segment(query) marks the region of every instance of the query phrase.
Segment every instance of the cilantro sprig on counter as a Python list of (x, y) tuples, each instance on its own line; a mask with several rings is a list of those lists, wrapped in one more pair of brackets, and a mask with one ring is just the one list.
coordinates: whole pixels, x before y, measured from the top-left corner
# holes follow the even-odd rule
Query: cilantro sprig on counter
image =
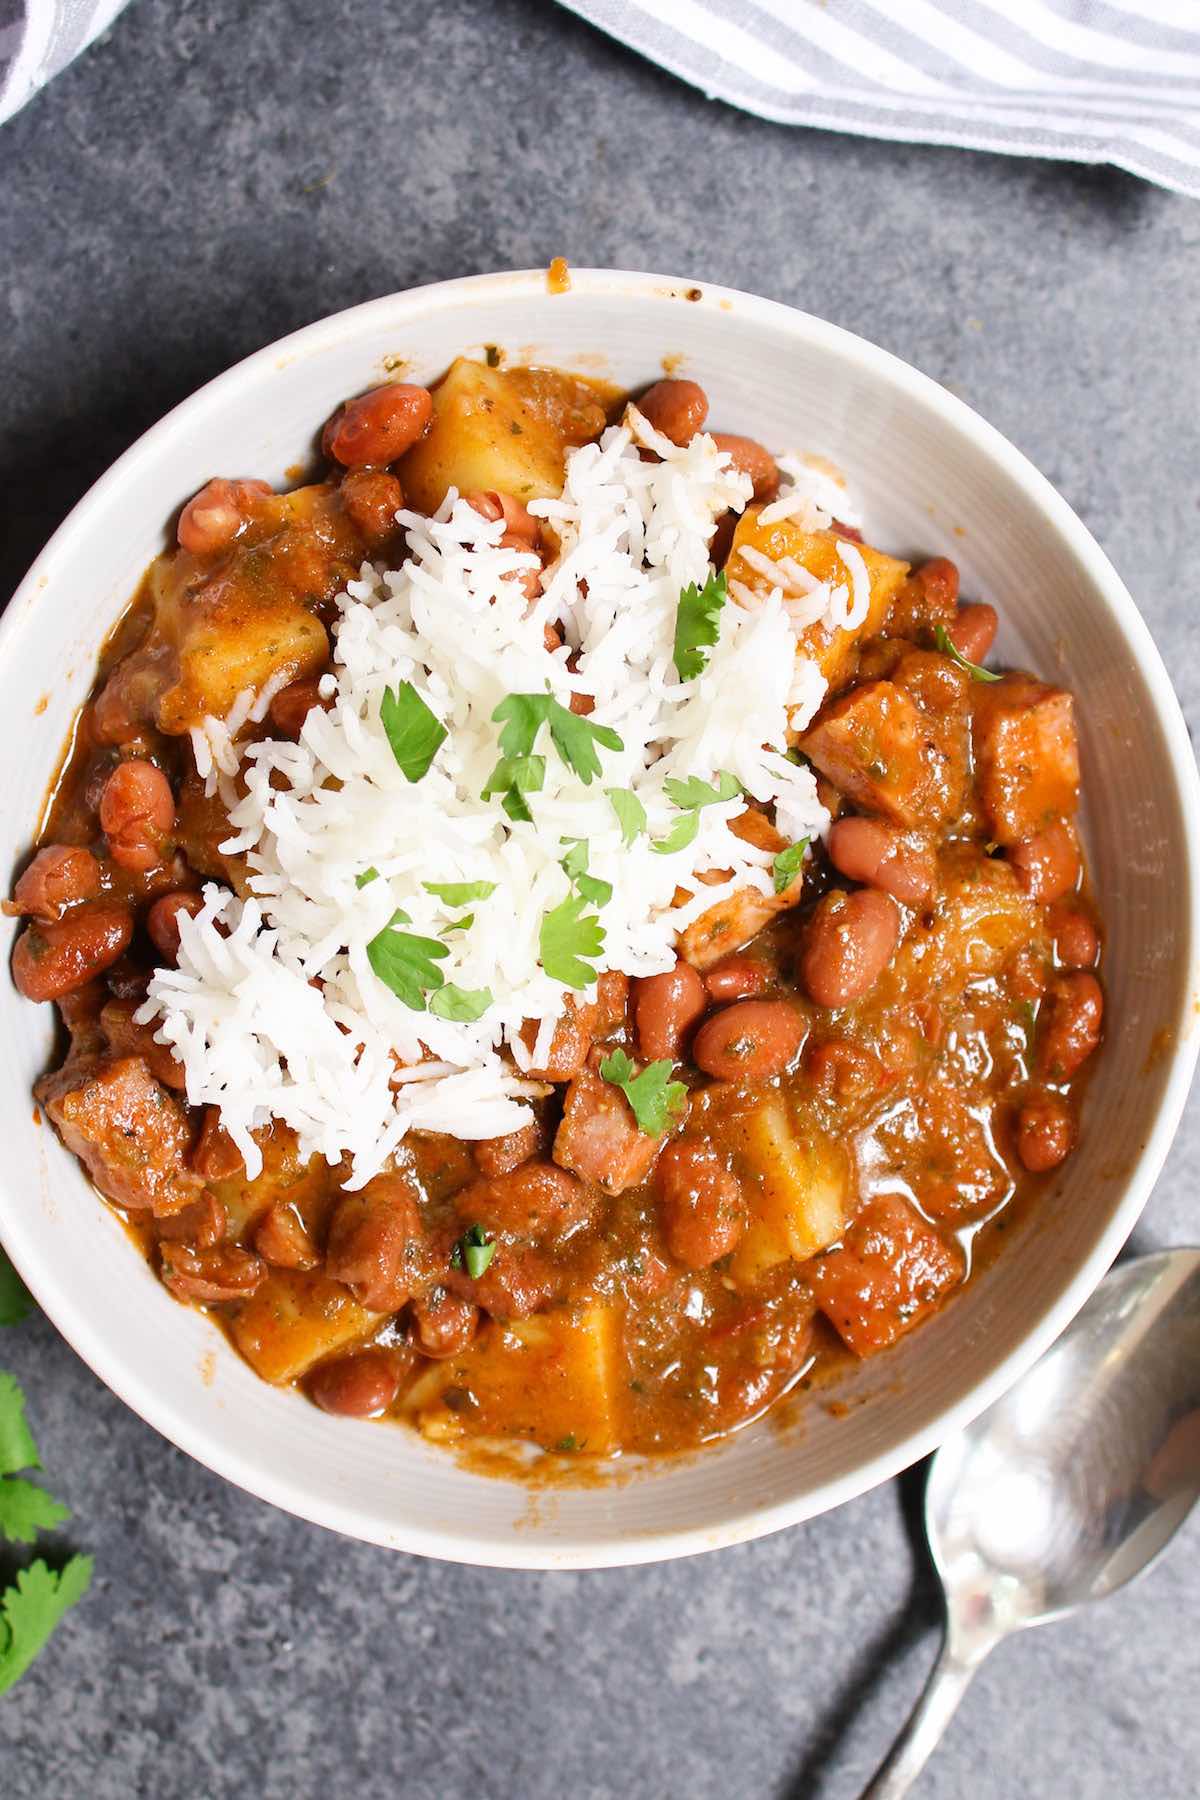
[(687, 1101), (687, 1090), (684, 1084), (672, 1079), (674, 1064), (668, 1059), (652, 1062), (639, 1073), (635, 1073), (635, 1065), (624, 1049), (616, 1049), (601, 1062), (599, 1072), (603, 1079), (623, 1092), (635, 1116), (639, 1130), (645, 1135), (659, 1138), (682, 1113)]
[(719, 642), (721, 613), (727, 601), (726, 577), (723, 571), (709, 576), (702, 589), (692, 583), (682, 590), (678, 604), (673, 654), (674, 665), (682, 681), (694, 680), (705, 670), (709, 659), (708, 652)]
[[(12, 1584), (0, 1593), (0, 1695), (14, 1686), (45, 1646), (64, 1614), (84, 1596), (92, 1577), (93, 1558), (75, 1553), (59, 1568), (53, 1568), (40, 1556), (18, 1570)], [(70, 1518), (70, 1510), (24, 1473), (42, 1468), (39, 1452), (25, 1417), (25, 1398), (13, 1375), (0, 1370), (0, 1537), (17, 1544), (32, 1545), (41, 1531), (52, 1530)], [(32, 1308), (32, 1301), (4, 1252), (0, 1249), (0, 1324), (17, 1324)]]

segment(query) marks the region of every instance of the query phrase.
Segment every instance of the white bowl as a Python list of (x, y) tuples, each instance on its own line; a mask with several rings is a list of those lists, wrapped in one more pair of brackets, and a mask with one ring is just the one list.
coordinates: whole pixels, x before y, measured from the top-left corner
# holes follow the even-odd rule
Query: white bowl
[(1001, 608), (1001, 654), (1069, 684), (1078, 697), (1092, 872), (1107, 925), (1108, 1041), (1094, 1073), (1080, 1149), (991, 1267), (909, 1340), (857, 1373), (838, 1396), (853, 1403), (837, 1418), (815, 1399), (783, 1428), (768, 1420), (701, 1454), (616, 1483), (545, 1493), (473, 1474), (408, 1430), (333, 1419), (255, 1377), (202, 1314), (179, 1306), (152, 1275), (49, 1128), (34, 1126), (30, 1085), (51, 1056), (53, 1017), (0, 980), (2, 1235), (10, 1255), (47, 1314), (103, 1381), (178, 1446), (254, 1494), (317, 1522), (386, 1546), (474, 1563), (534, 1567), (612, 1565), (681, 1555), (754, 1537), (819, 1513), (896, 1474), (985, 1407), (1043, 1351), (1096, 1286), (1138, 1218), (1177, 1125), (1197, 1051), (1198, 780), (1190, 746), (1167, 675), (1130, 595), (1078, 518), (1020, 453), (956, 399), (888, 354), (833, 326), (760, 298), (671, 278), (609, 271), (574, 272), (569, 293), (552, 296), (542, 272), (495, 275), (433, 286), (369, 303), (298, 332), (215, 380), (147, 433), (94, 487), (55, 535), (9, 606), (0, 629), (0, 864), (7, 874), (24, 856), (71, 719), (92, 685), (97, 652), (179, 504), (214, 473), (283, 481), (335, 404), (397, 366), (421, 382), (437, 376), (458, 352), (495, 342), (520, 358), (573, 367), (630, 385), (654, 379), (665, 357), (706, 386), (714, 426), (827, 454), (848, 472), (874, 540), (893, 550), (950, 555), (962, 568), (964, 590)]

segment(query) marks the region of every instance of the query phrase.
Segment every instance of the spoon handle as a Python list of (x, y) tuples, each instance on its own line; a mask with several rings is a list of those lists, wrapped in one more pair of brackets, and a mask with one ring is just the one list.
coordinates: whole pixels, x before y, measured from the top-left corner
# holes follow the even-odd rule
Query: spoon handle
[(939, 1742), (981, 1660), (977, 1653), (969, 1662), (961, 1656), (947, 1636), (921, 1697), (888, 1756), (867, 1788), (863, 1790), (861, 1800), (899, 1800), (907, 1793)]

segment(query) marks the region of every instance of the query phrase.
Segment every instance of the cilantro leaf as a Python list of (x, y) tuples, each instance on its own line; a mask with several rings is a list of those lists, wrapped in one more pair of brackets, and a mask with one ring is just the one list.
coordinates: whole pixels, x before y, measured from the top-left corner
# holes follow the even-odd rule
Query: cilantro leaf
[(702, 590), (692, 583), (681, 592), (678, 605), (673, 654), (673, 662), (682, 681), (692, 680), (702, 673), (708, 662), (708, 651), (718, 643), (720, 631), (720, 614), (727, 600), (726, 577), (722, 571), (709, 576)]
[(672, 1080), (674, 1065), (669, 1058), (648, 1064), (639, 1075), (634, 1073), (635, 1065), (624, 1050), (616, 1049), (600, 1063), (601, 1078), (622, 1090), (634, 1114), (639, 1128), (644, 1135), (659, 1137), (680, 1116), (687, 1102), (687, 1089), (683, 1083)]
[(24, 1396), (16, 1378), (6, 1371), (0, 1371), (0, 1476), (27, 1469), (36, 1469), (41, 1467), (38, 1451), (24, 1417)]
[(398, 910), (389, 925), (367, 944), (367, 956), (374, 974), (405, 1004), (415, 1011), (426, 1010), (425, 991), (442, 987), (445, 979), (434, 964), (449, 955), (448, 947), (436, 940), (395, 930), (396, 923), (409, 923), (408, 915)]
[(647, 828), (647, 818), (644, 806), (636, 794), (631, 789), (607, 788), (605, 792), (610, 801), (621, 828), (624, 847), (630, 846)]
[(475, 917), (474, 913), (469, 912), (446, 922), (440, 929), (439, 935), (445, 937), (456, 931), (467, 930), (473, 926)]
[(497, 793), (503, 796), (501, 803), (507, 815), (515, 821), (532, 822), (532, 816), (525, 802), (525, 795), (542, 789), (545, 777), (545, 758), (537, 755), (521, 755), (502, 758), (497, 764), (481, 793), (484, 800)]
[(0, 1247), (0, 1325), (16, 1325), (31, 1312), (34, 1304), (20, 1277), (8, 1258), (2, 1247)]
[(500, 747), (503, 758), (529, 757), (541, 725), (548, 725), (552, 741), (563, 762), (588, 786), (602, 767), (596, 749), (597, 744), (614, 751), (623, 749), (623, 741), (613, 728), (596, 724), (588, 717), (576, 715), (548, 694), (511, 694), (499, 703), (491, 718), (501, 724)]
[(466, 990), (454, 984), (447, 983), (440, 987), (430, 998), (428, 1005), (430, 1013), (447, 1020), (458, 1022), (476, 1022), (493, 1003), (491, 989)]
[(789, 888), (801, 868), (810, 839), (806, 837), (782, 849), (773, 859), (774, 888), (777, 894), (782, 893)]
[(717, 782), (715, 786), (697, 777), (678, 779), (668, 778), (664, 784), (667, 797), (682, 810), (692, 810), (731, 800), (744, 792), (741, 782), (727, 770), (718, 771)]
[(597, 906), (607, 905), (613, 894), (613, 884), (588, 874), (589, 846), (585, 840), (562, 840), (572, 844), (561, 865), (581, 895)]
[(41, 1487), (21, 1477), (10, 1475), (0, 1481), (0, 1535), (12, 1542), (32, 1544), (40, 1530), (51, 1530), (70, 1517), (70, 1509), (60, 1503)]
[(589, 963), (601, 955), (606, 932), (597, 917), (583, 912), (586, 902), (583, 896), (572, 893), (559, 905), (544, 915), (540, 926), (539, 945), (540, 960), (545, 974), (571, 988), (587, 988), (595, 981), (597, 972)]
[(472, 882), (444, 883), (426, 882), (422, 884), (425, 890), (451, 906), (461, 906), (471, 902), (488, 898), (495, 890), (497, 883), (488, 881), (476, 881)]
[(665, 837), (652, 842), (651, 849), (658, 854), (671, 854), (683, 849), (693, 842), (699, 829), (699, 812), (697, 808), (680, 815)]
[(409, 681), (402, 681), (395, 690), (386, 687), (380, 704), (380, 717), (394, 757), (406, 779), (411, 783), (419, 781), (427, 772), (440, 746), (447, 736), (447, 731)]
[(12, 1687), (43, 1649), (63, 1615), (84, 1596), (92, 1576), (93, 1558), (75, 1554), (60, 1571), (53, 1571), (39, 1558), (17, 1573), (15, 1583), (0, 1596), (0, 1694)]
[(457, 1269), (464, 1269), (471, 1279), (477, 1279), (485, 1273), (494, 1256), (496, 1247), (481, 1224), (475, 1223), (456, 1241), (451, 1254), (451, 1265)]
[(973, 679), (984, 682), (995, 682), (1001, 679), (1001, 675), (970, 661), (954, 645), (945, 626), (939, 622), (934, 628), (934, 636), (937, 649), (969, 673)]
[(373, 865), (362, 872), (356, 877), (356, 887), (360, 890), (378, 878), (379, 872)]

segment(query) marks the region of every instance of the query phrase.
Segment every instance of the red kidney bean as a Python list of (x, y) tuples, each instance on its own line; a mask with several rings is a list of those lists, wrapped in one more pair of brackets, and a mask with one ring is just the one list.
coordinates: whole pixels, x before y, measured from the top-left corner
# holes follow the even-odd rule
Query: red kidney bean
[(156, 949), (171, 963), (178, 958), (180, 943), (179, 917), (183, 914), (194, 917), (201, 911), (204, 903), (202, 895), (194, 890), (176, 890), (161, 896), (153, 902), (146, 916), (147, 931)]
[(1071, 1153), (1075, 1138), (1074, 1120), (1068, 1104), (1058, 1095), (1047, 1094), (1033, 1097), (1025, 1101), (1019, 1109), (1016, 1122), (1016, 1142), (1018, 1155), (1025, 1168), (1031, 1172), (1044, 1172), (1059, 1165)]
[(848, 878), (885, 891), (907, 905), (919, 907), (929, 896), (934, 886), (935, 864), (932, 848), (918, 837), (880, 819), (867, 817), (850, 816), (837, 820), (830, 831), (827, 846), (830, 859), (838, 870)]
[(259, 1257), (236, 1244), (219, 1244), (206, 1250), (185, 1244), (168, 1242), (162, 1245), (162, 1278), (165, 1285), (180, 1299), (207, 1302), (241, 1299), (254, 1292), (266, 1276), (266, 1268)]
[(77, 903), (97, 898), (101, 892), (102, 880), (100, 864), (90, 851), (82, 847), (50, 845), (39, 850), (15, 884), (12, 901), (0, 909), (11, 915), (26, 914), (45, 922), (57, 920), (67, 908)]
[(656, 1173), (661, 1199), (661, 1221), (665, 1240), (672, 1257), (689, 1268), (704, 1268), (729, 1253), (736, 1245), (747, 1226), (747, 1206), (739, 1183), (711, 1144), (702, 1139), (685, 1137), (668, 1144), (658, 1161)]
[(321, 444), (326, 455), (347, 467), (381, 466), (393, 463), (424, 435), (432, 418), (433, 402), (427, 389), (404, 383), (387, 383), (349, 401), (328, 421)]
[(268, 709), (269, 722), (280, 737), (296, 739), (310, 711), (316, 707), (327, 711), (333, 701), (323, 699), (319, 690), (319, 677), (314, 677), (294, 682), (283, 688), (273, 697)]
[(507, 577), (518, 585), (526, 601), (531, 603), (540, 594), (542, 587), (543, 564), (540, 556), (528, 540), (521, 533), (506, 531), (499, 540), (498, 548), (516, 551), (525, 557), (537, 556), (536, 567), (532, 563)]
[(175, 824), (176, 811), (171, 786), (165, 774), (152, 763), (140, 758), (119, 762), (105, 783), (100, 799), (99, 816), (112, 860), (128, 871), (145, 873), (159, 866), (164, 859), (164, 840)]
[(30, 924), (18, 939), (11, 959), (14, 984), (25, 997), (37, 1001), (57, 999), (76, 990), (117, 961), (132, 940), (133, 920), (129, 907), (113, 904), (99, 904), (79, 909), (54, 922)]
[(412, 1306), (412, 1341), (425, 1356), (437, 1359), (449, 1358), (464, 1351), (478, 1332), (481, 1314), (477, 1306), (443, 1288), (436, 1288), (429, 1297), (415, 1299)]
[(1081, 864), (1077, 841), (1071, 827), (1063, 821), (1055, 821), (1033, 835), (1011, 846), (1006, 852), (1022, 886), (1033, 898), (1044, 903), (1060, 899), (1075, 888), (1079, 879)]
[(639, 1050), (644, 1061), (678, 1060), (684, 1035), (708, 1008), (708, 996), (703, 979), (690, 964), (679, 960), (672, 971), (634, 981), (634, 1014)]
[(923, 591), (927, 607), (932, 614), (951, 612), (956, 605), (959, 588), (959, 572), (957, 567), (949, 558), (935, 557), (918, 566), (913, 574)]
[(705, 972), (703, 978), (710, 1000), (722, 1004), (762, 995), (768, 992), (772, 984), (772, 971), (764, 962), (743, 952), (727, 957)]
[(267, 482), (249, 479), (233, 480), (218, 477), (209, 481), (183, 508), (177, 528), (178, 543), (182, 549), (196, 555), (212, 554), (225, 548), (239, 537), (252, 516), (258, 499), (274, 492)]
[(738, 1082), (762, 1081), (780, 1073), (794, 1060), (804, 1039), (807, 1024), (798, 1009), (784, 1001), (743, 1000), (721, 1010), (708, 1019), (697, 1034), (692, 1047), (692, 1059), (698, 1067), (716, 1079)]
[(880, 1060), (873, 1052), (846, 1039), (832, 1038), (810, 1045), (805, 1051), (804, 1070), (817, 1092), (843, 1106), (852, 1107), (879, 1093), (886, 1084), (887, 1075)]
[(831, 1008), (843, 1007), (864, 997), (878, 980), (896, 948), (900, 931), (900, 915), (890, 895), (867, 887), (848, 894), (835, 889), (818, 904), (809, 921), (799, 965), (799, 974), (809, 994), (820, 1005)]
[(388, 1350), (375, 1348), (336, 1357), (318, 1367), (309, 1378), (309, 1395), (322, 1410), (335, 1415), (353, 1417), (373, 1417), (383, 1413), (394, 1401), (399, 1391), (403, 1370), (400, 1360)]
[(492, 490), (475, 490), (464, 496), (468, 504), (489, 522), (504, 521), (505, 529), (504, 536), (525, 539), (527, 547), (533, 547), (539, 542), (541, 531), (540, 521), (521, 503), (508, 494)]
[(992, 648), (998, 628), (998, 617), (995, 607), (985, 603), (971, 603), (961, 607), (947, 628), (947, 634), (960, 655), (977, 664), (982, 663)]
[(302, 1218), (294, 1206), (283, 1200), (278, 1200), (269, 1207), (255, 1228), (254, 1239), (255, 1249), (267, 1261), (275, 1266), (305, 1271), (315, 1268), (321, 1260)]
[(774, 458), (761, 444), (750, 438), (734, 434), (712, 433), (713, 440), (718, 449), (729, 454), (733, 467), (740, 473), (749, 477), (753, 484), (751, 499), (756, 502), (767, 501), (775, 495), (779, 484), (779, 471)]
[(1059, 976), (1052, 982), (1039, 1023), (1037, 1065), (1040, 1073), (1050, 1081), (1061, 1082), (1070, 1079), (1099, 1045), (1103, 1013), (1103, 990), (1093, 973), (1072, 971)]
[(688, 379), (665, 379), (653, 384), (636, 402), (637, 409), (653, 428), (678, 445), (685, 445), (703, 428), (708, 410), (708, 397), (700, 385)]
[(1056, 954), (1060, 963), (1067, 968), (1088, 969), (1094, 967), (1099, 957), (1099, 938), (1096, 928), (1084, 912), (1064, 901), (1059, 901), (1048, 908), (1047, 923), (1054, 940)]
[(405, 503), (400, 481), (392, 474), (381, 469), (355, 469), (348, 472), (341, 483), (341, 495), (348, 515), (371, 549), (386, 543), (398, 530), (395, 516)]
[(191, 1165), (196, 1174), (207, 1183), (231, 1178), (241, 1172), (244, 1166), (242, 1154), (221, 1124), (219, 1109), (213, 1105), (206, 1108), (199, 1138), (191, 1155)]

